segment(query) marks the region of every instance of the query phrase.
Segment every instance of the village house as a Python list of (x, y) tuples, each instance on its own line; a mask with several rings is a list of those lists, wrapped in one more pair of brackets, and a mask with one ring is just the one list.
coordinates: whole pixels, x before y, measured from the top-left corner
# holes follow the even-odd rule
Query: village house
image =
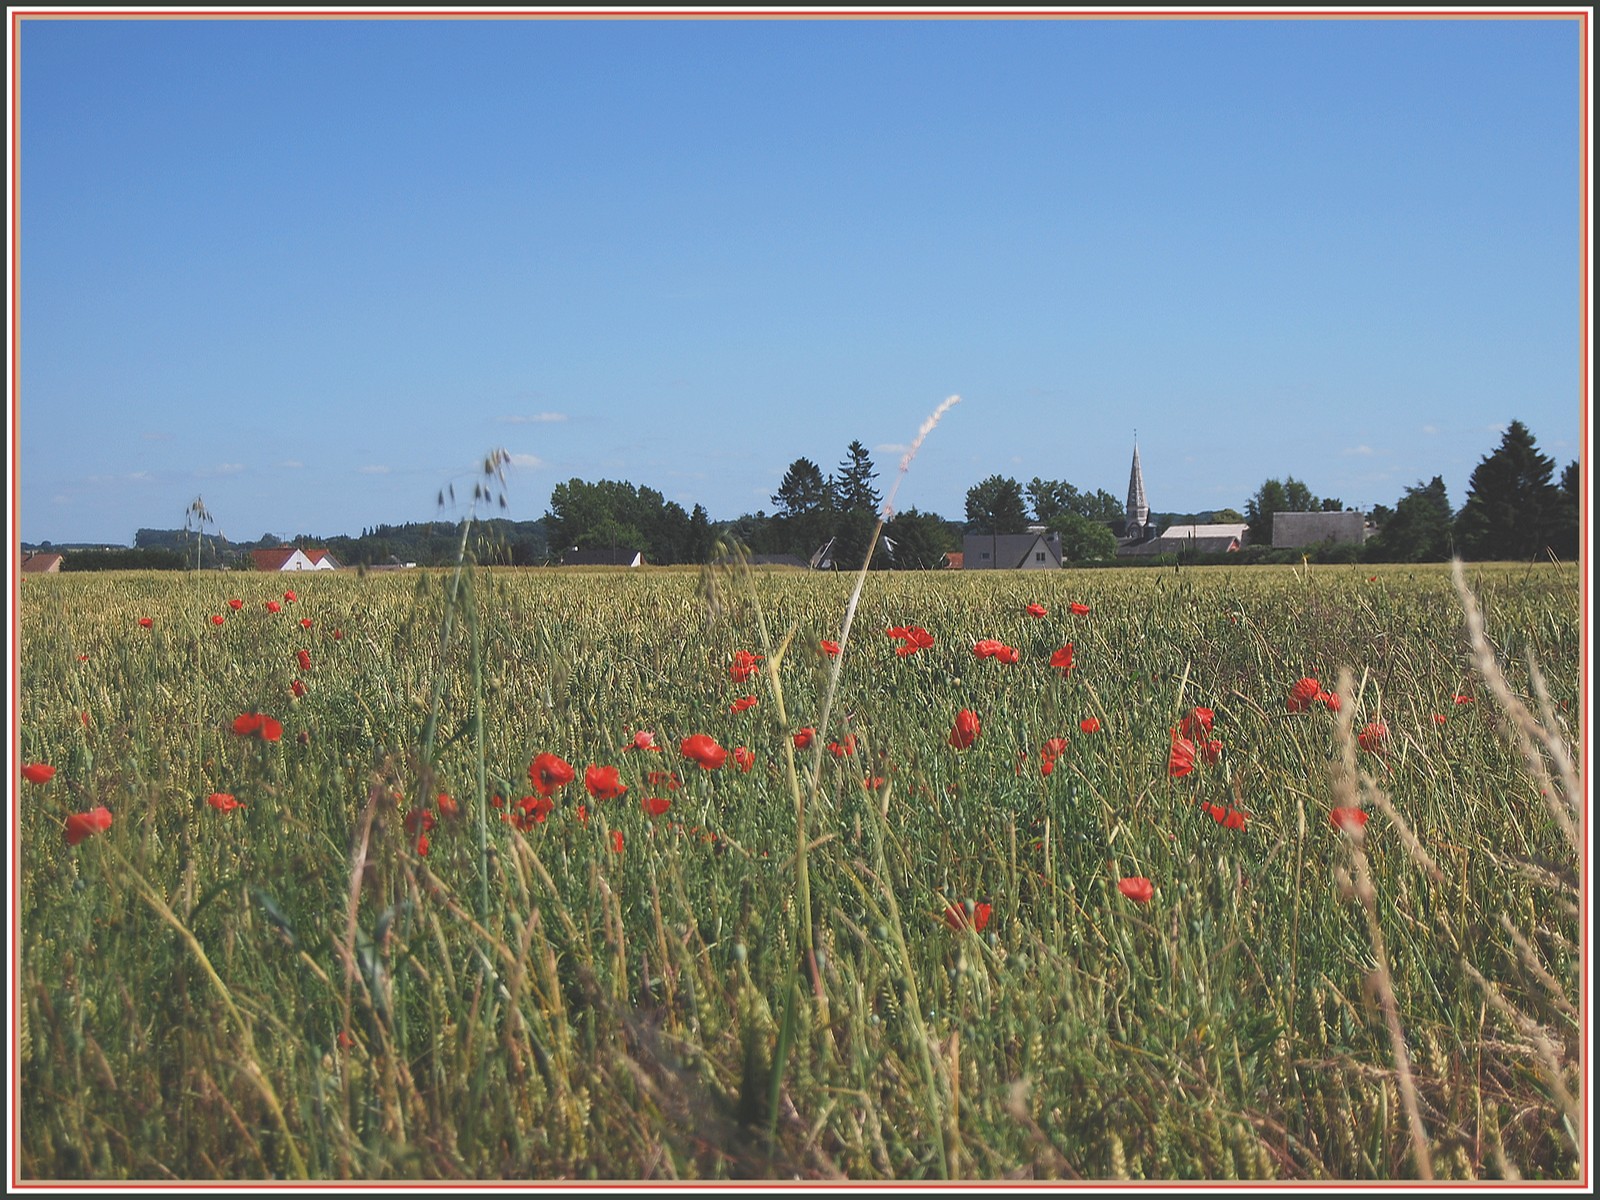
[(25, 573), (35, 574), (42, 573), (58, 573), (61, 569), (64, 556), (58, 553), (35, 552), (23, 554), (19, 569)]
[(1062, 565), (1062, 550), (1060, 533), (1047, 532), (1043, 526), (1032, 526), (1026, 534), (965, 534), (961, 554), (961, 569), (1019, 569), (1026, 570), (1059, 569)]
[(562, 555), (561, 563), (565, 566), (612, 566), (639, 567), (643, 565), (643, 551), (639, 550), (612, 548), (586, 549), (572, 548)]
[(304, 550), (292, 547), (282, 547), (273, 549), (257, 549), (250, 552), (255, 570), (276, 572), (285, 571), (328, 570), (339, 569), (340, 565), (326, 549), (312, 549)]
[(1294, 548), (1351, 543), (1361, 545), (1367, 538), (1367, 524), (1364, 514), (1358, 511), (1336, 512), (1278, 512), (1272, 515), (1272, 548)]
[(1248, 524), (1241, 523), (1175, 524), (1167, 527), (1158, 537), (1131, 544), (1118, 552), (1124, 556), (1152, 556), (1164, 554), (1194, 555), (1239, 552), (1244, 542)]

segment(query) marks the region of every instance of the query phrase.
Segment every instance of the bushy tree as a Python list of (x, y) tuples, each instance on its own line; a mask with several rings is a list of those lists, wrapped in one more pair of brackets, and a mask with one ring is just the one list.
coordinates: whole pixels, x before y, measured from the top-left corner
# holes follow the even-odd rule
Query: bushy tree
[(902, 570), (940, 569), (946, 565), (946, 555), (960, 548), (960, 540), (944, 519), (933, 513), (923, 513), (912, 507), (898, 513), (886, 525), (883, 536), (892, 544), (889, 554), (892, 567)]
[(1380, 531), (1367, 557), (1384, 561), (1419, 562), (1448, 560), (1452, 551), (1452, 511), (1442, 477), (1436, 475), (1429, 483), (1409, 487), (1391, 512), (1374, 510), (1373, 518)]
[(1292, 476), (1288, 476), (1282, 481), (1269, 478), (1246, 504), (1245, 519), (1248, 523), (1247, 538), (1252, 545), (1270, 546), (1272, 537), (1272, 517), (1278, 512), (1319, 512), (1319, 502), (1306, 485)]
[(1117, 537), (1106, 524), (1067, 511), (1057, 516), (1047, 523), (1049, 529), (1060, 534), (1063, 563), (1090, 563), (1110, 561), (1116, 557)]
[(1026, 532), (1029, 522), (1021, 485), (1013, 478), (992, 475), (968, 490), (965, 509), (969, 532), (996, 535)]
[(1556, 536), (1561, 504), (1560, 490), (1551, 483), (1554, 461), (1539, 452), (1532, 434), (1519, 420), (1513, 420), (1504, 432), (1499, 447), (1481, 460), (1470, 477), (1466, 500), (1456, 519), (1456, 539), (1464, 555), (1475, 560), (1529, 560), (1542, 554)]

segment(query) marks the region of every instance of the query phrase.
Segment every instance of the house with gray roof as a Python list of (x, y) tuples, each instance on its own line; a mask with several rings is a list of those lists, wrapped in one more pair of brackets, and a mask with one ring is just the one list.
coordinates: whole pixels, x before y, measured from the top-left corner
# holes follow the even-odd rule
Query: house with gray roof
[(988, 569), (1016, 569), (1027, 570), (1058, 569), (1062, 567), (1062, 550), (1060, 534), (1046, 531), (1041, 527), (1034, 527), (1026, 534), (968, 534), (964, 535), (961, 561), (963, 570)]

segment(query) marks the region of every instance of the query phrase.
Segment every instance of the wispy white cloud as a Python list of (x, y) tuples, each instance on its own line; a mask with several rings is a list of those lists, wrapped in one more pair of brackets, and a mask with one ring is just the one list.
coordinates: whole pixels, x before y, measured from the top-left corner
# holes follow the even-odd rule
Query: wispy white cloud
[(541, 412), (532, 415), (520, 414), (502, 416), (496, 419), (501, 423), (516, 424), (551, 423), (562, 422), (568, 419), (566, 413), (552, 412)]
[(1436, 435), (1441, 431), (1439, 426), (1432, 424), (1424, 424), (1421, 428), (1421, 432), (1426, 435)]
[(384, 475), (390, 473), (391, 468), (385, 465), (367, 465), (359, 468), (359, 473), (370, 475)]
[(891, 456), (898, 455), (903, 455), (910, 450), (910, 446), (906, 444), (894, 443), (885, 443), (872, 446), (873, 453)]
[(206, 478), (239, 474), (245, 470), (245, 465), (238, 463), (222, 463), (212, 467), (196, 471), (197, 477)]
[(1345, 456), (1355, 456), (1368, 457), (1374, 455), (1376, 452), (1370, 445), (1362, 444), (1357, 446), (1344, 449), (1341, 453)]
[(510, 464), (517, 468), (535, 469), (545, 466), (544, 461), (535, 455), (523, 453), (512, 453), (509, 457)]

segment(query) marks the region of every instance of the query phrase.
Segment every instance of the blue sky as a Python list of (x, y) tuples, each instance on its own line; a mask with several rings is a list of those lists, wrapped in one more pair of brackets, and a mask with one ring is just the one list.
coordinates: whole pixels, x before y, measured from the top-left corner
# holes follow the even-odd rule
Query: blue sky
[(439, 515), (435, 495), (453, 481), (463, 496), (487, 450), (510, 451), (509, 516), (542, 516), (556, 482), (623, 478), (723, 519), (764, 508), (794, 458), (835, 468), (854, 438), (871, 447), (885, 490), (919, 424), (949, 394), (963, 397), (925, 442), (896, 502), (961, 518), (967, 489), (992, 473), (1126, 493), (1135, 431), (1154, 510), (1240, 508), (1265, 479), (1291, 475), (1351, 506), (1392, 505), (1407, 487), (1442, 474), (1454, 505), (1511, 418), (1524, 421), (1558, 468), (1580, 454), (1580, 30), (1576, 19), (493, 20), (23, 19), (20, 26), (20, 537), (129, 544), (138, 527), (177, 528), (198, 494), (229, 538), (337, 534)]

